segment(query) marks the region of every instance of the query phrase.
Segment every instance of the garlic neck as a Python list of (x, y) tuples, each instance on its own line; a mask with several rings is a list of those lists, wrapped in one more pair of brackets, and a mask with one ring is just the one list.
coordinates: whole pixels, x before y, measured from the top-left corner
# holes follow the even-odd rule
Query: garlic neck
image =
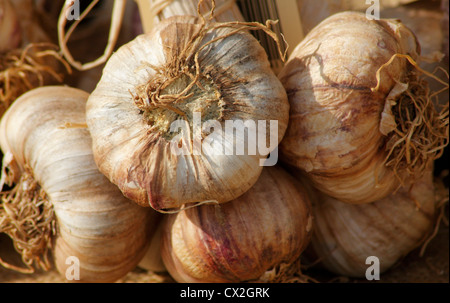
[(172, 122), (183, 119), (189, 124), (192, 133), (194, 125), (194, 113), (201, 113), (201, 123), (210, 120), (221, 120), (224, 104), (217, 86), (208, 76), (195, 76), (188, 71), (184, 71), (170, 78), (162, 75), (158, 75), (152, 79), (145, 85), (137, 87), (138, 96), (134, 98), (136, 106), (141, 110), (142, 118), (157, 131), (163, 138), (170, 140), (180, 132), (170, 130)]

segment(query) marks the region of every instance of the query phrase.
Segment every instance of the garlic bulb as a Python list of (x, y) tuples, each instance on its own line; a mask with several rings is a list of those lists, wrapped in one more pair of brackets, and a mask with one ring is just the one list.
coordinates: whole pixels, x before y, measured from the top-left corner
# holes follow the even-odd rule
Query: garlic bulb
[[(267, 154), (259, 148), (252, 153), (249, 146), (255, 146), (255, 139), (269, 147), (267, 152), (274, 150), (284, 134), (288, 121), (289, 106), (284, 88), (271, 70), (264, 50), (252, 36), (244, 31), (248, 29), (269, 29), (254, 24), (222, 23), (213, 23), (205, 19), (186, 16), (174, 16), (159, 23), (151, 33), (142, 35), (119, 49), (107, 62), (101, 79), (87, 101), (87, 124), (92, 135), (94, 156), (100, 171), (122, 190), (124, 195), (142, 205), (149, 205), (156, 210), (178, 208), (184, 204), (208, 201), (227, 202), (243, 194), (256, 182)], [(236, 126), (239, 122), (253, 124), (253, 135), (238, 131), (230, 140), (230, 131), (226, 132), (227, 122)], [(182, 128), (171, 128), (179, 122), (186, 127)], [(237, 144), (244, 148), (241, 155), (237, 150)]]
[(0, 53), (13, 49), (19, 46), (21, 39), (21, 34), (20, 25), (14, 8), (9, 0), (0, 0)]
[(169, 273), (177, 282), (237, 282), (257, 279), (268, 270), (282, 263), (290, 264), (296, 260), (309, 243), (312, 226), (312, 221), (310, 201), (303, 186), (280, 167), (265, 167), (257, 183), (250, 190), (240, 197), (228, 203), (217, 205), (203, 205), (166, 216), (163, 222), (162, 243), (162, 258)]
[(307, 172), (316, 187), (325, 193), (343, 202), (359, 204), (373, 202), (389, 195), (410, 177), (419, 178), (423, 172), (427, 162), (436, 158), (448, 141), (448, 114), (439, 114), (433, 107), (426, 84), (418, 78), (419, 70), (414, 61), (418, 59), (420, 47), (414, 34), (398, 20), (368, 20), (364, 13), (342, 12), (327, 18), (314, 28), (294, 50), (279, 76), (287, 91), (291, 107), (289, 125), (280, 147), (280, 156), (283, 161)]
[(314, 230), (310, 247), (315, 253), (317, 258), (325, 268), (337, 274), (352, 277), (364, 277), (369, 266), (365, 261), (370, 255), (379, 258), (380, 272), (385, 272), (404, 256), (409, 253), (424, 241), (434, 226), (435, 202), (431, 171), (423, 177), (413, 185), (402, 188), (397, 192), (375, 202), (361, 205), (355, 205), (344, 203), (325, 195), (318, 196), (317, 203), (313, 203), (314, 217)]
[[(83, 91), (68, 87), (50, 86), (35, 89), (26, 93), (16, 100), (2, 118), (0, 126), (0, 145), (5, 155), (2, 182), (11, 183), (12, 180), (21, 187), (16, 194), (24, 197), (35, 194), (26, 184), (33, 184), (40, 189), (38, 195), (32, 198), (30, 203), (42, 203), (38, 200), (48, 201), (56, 219), (56, 235), (52, 236), (54, 243), (41, 244), (52, 248), (56, 266), (60, 273), (68, 277), (67, 272), (76, 276), (69, 276), (82, 282), (112, 282), (123, 276), (136, 266), (145, 252), (149, 239), (155, 228), (159, 213), (138, 206), (124, 197), (115, 185), (111, 184), (97, 169), (92, 154), (90, 135), (85, 125), (85, 106), (88, 94)], [(8, 215), (12, 211), (7, 211), (0, 222), (10, 226), (0, 226), (7, 232), (11, 232), (17, 247), (23, 246), (23, 230), (29, 228), (30, 246), (37, 241), (32, 237), (40, 237), (34, 227), (49, 223), (50, 217), (38, 219), (31, 225), (22, 222), (32, 221), (22, 208), (16, 215)], [(30, 269), (34, 261), (38, 266), (45, 257), (30, 255), (31, 248), (26, 247), (21, 253)], [(3, 198), (1, 207), (11, 209), (17, 201)], [(74, 275), (79, 268), (79, 276)], [(28, 177), (25, 183), (24, 175)], [(38, 205), (29, 207), (44, 207)]]

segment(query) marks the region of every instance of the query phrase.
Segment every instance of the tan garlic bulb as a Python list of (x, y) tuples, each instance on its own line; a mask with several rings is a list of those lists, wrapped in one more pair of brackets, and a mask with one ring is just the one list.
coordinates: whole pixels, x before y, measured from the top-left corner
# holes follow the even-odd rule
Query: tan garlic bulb
[(280, 167), (265, 167), (257, 183), (250, 190), (240, 197), (228, 203), (217, 205), (203, 205), (166, 216), (163, 222), (162, 243), (162, 258), (169, 273), (177, 282), (238, 282), (258, 279), (267, 271), (282, 263), (290, 264), (296, 260), (309, 243), (313, 222), (309, 197), (302, 185)]
[(9, 234), (20, 248), (24, 261), (31, 270), (33, 264), (38, 266), (43, 264), (47, 250), (52, 249), (56, 266), (62, 275), (83, 282), (112, 282), (122, 277), (136, 266), (144, 254), (150, 238), (156, 226), (159, 214), (150, 209), (140, 207), (123, 196), (118, 188), (103, 176), (98, 170), (93, 159), (90, 135), (85, 124), (85, 107), (88, 96), (86, 92), (74, 88), (59, 86), (49, 86), (35, 89), (28, 92), (15, 101), (2, 118), (0, 126), (0, 145), (5, 155), (2, 182), (16, 184), (11, 195), (2, 196), (2, 207), (6, 212), (0, 211), (2, 217), (0, 229)]
[(411, 186), (404, 187), (397, 192), (375, 202), (361, 205), (355, 205), (344, 203), (325, 195), (318, 196), (317, 203), (313, 203), (314, 217), (314, 231), (310, 247), (325, 268), (336, 274), (353, 277), (364, 277), (371, 263), (366, 264), (366, 259), (373, 256), (378, 258), (381, 273), (386, 271), (402, 258), (423, 243), (430, 234), (435, 222), (435, 205), (434, 190), (431, 171)]
[[(149, 205), (157, 210), (179, 208), (184, 204), (211, 201), (222, 203), (236, 198), (248, 190), (257, 181), (268, 152), (273, 151), (283, 136), (287, 126), (289, 106), (285, 90), (270, 68), (266, 53), (255, 38), (245, 31), (249, 29), (268, 29), (262, 25), (230, 23), (213, 23), (206, 19), (183, 16), (174, 16), (159, 23), (151, 33), (142, 35), (120, 48), (107, 62), (100, 81), (87, 101), (87, 124), (92, 135), (94, 156), (100, 171), (122, 190), (123, 194), (141, 205)], [(235, 134), (226, 127), (235, 124)], [(268, 146), (267, 153), (258, 147)]]
[(448, 139), (448, 116), (438, 114), (429, 98), (427, 86), (419, 77), (420, 71), (414, 61), (419, 59), (420, 47), (414, 34), (398, 20), (369, 20), (365, 14), (356, 12), (343, 12), (331, 16), (317, 25), (293, 51), (279, 77), (286, 89), (291, 106), (289, 127), (280, 146), (280, 156), (283, 161), (306, 172), (317, 188), (340, 201), (358, 204), (372, 202), (387, 196), (401, 185), (400, 181), (411, 177), (419, 177), (423, 172), (427, 162), (439, 156)]

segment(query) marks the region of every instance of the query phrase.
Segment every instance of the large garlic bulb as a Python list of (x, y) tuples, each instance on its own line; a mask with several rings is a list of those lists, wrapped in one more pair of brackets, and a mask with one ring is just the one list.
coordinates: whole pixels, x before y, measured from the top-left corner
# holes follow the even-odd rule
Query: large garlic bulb
[(355, 205), (344, 203), (325, 195), (319, 195), (313, 206), (315, 219), (314, 224), (314, 230), (310, 248), (315, 252), (317, 258), (325, 268), (337, 274), (352, 277), (364, 277), (371, 263), (365, 261), (372, 256), (379, 258), (380, 273), (387, 270), (403, 257), (421, 244), (430, 233), (435, 221), (435, 207), (434, 190), (431, 171), (412, 186), (404, 187), (397, 192), (375, 202), (361, 205)]
[[(258, 147), (266, 144), (268, 152), (273, 151), (284, 134), (288, 121), (288, 103), (285, 90), (270, 68), (266, 53), (255, 38), (245, 31), (248, 27), (232, 23), (212, 23), (204, 19), (185, 16), (175, 16), (159, 23), (151, 33), (142, 35), (119, 49), (107, 62), (101, 79), (87, 101), (87, 124), (92, 135), (94, 156), (99, 169), (129, 197), (141, 205), (149, 205), (158, 210), (162, 209), (179, 208), (184, 204), (208, 201), (227, 202), (243, 194), (255, 183), (261, 172), (263, 163), (268, 154)], [(238, 131), (234, 134), (226, 129), (227, 122), (245, 123), (253, 131)], [(183, 130), (176, 126), (178, 122), (186, 126)], [(238, 151), (237, 144), (243, 148)]]
[[(329, 17), (316, 26), (294, 50), (279, 77), (287, 91), (291, 107), (289, 127), (280, 146), (280, 156), (282, 160), (305, 171), (319, 189), (329, 195), (344, 202), (361, 204), (375, 201), (387, 196), (400, 186), (400, 181), (408, 176), (404, 173), (414, 165), (423, 166), (434, 155), (432, 149), (420, 150), (433, 146), (438, 127), (427, 121), (428, 113), (434, 111), (432, 103), (428, 102), (423, 108), (416, 108), (411, 100), (417, 96), (416, 103), (426, 102), (425, 98), (419, 99), (420, 90), (425, 90), (425, 86), (417, 82), (413, 71), (415, 67), (409, 63), (406, 56), (413, 60), (417, 60), (420, 48), (414, 34), (398, 20), (369, 20), (363, 13), (343, 12)], [(428, 125), (432, 125), (426, 135), (409, 133), (417, 130), (426, 129)]]
[[(6, 159), (10, 154), (8, 169), (16, 184), (20, 182), (19, 177), (27, 174), (34, 179), (52, 205), (56, 220), (56, 234), (54, 238), (53, 253), (56, 266), (63, 276), (67, 276), (66, 270), (73, 274), (78, 271), (79, 276), (69, 276), (82, 282), (112, 282), (122, 277), (136, 266), (145, 252), (150, 237), (154, 231), (159, 214), (150, 209), (140, 207), (123, 196), (118, 188), (108, 180), (98, 171), (92, 155), (90, 135), (85, 125), (85, 106), (88, 94), (78, 89), (59, 86), (37, 88), (28, 92), (14, 102), (2, 118), (0, 126), (0, 143)], [(28, 191), (25, 185), (22, 190)]]
[(263, 171), (258, 181), (250, 190), (240, 197), (228, 203), (217, 205), (204, 205), (166, 216), (163, 222), (162, 241), (162, 258), (169, 273), (177, 282), (237, 282), (258, 279), (266, 271), (282, 263), (290, 264), (297, 259), (309, 243), (313, 223), (309, 198), (302, 184), (298, 182), (280, 167), (266, 167)]

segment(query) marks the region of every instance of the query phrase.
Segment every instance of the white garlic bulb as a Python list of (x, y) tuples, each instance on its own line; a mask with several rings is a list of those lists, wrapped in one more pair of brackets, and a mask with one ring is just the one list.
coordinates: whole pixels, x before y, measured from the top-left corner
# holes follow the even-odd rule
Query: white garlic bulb
[(342, 12), (329, 17), (316, 26), (294, 50), (279, 76), (287, 91), (291, 107), (289, 127), (280, 146), (280, 156), (283, 161), (305, 171), (319, 190), (343, 202), (359, 204), (372, 202), (384, 198), (398, 188), (410, 177), (419, 178), (429, 160), (435, 159), (448, 141), (448, 115), (437, 113), (431, 101), (427, 86), (419, 77), (421, 73), (414, 62), (419, 59), (420, 47), (414, 34), (398, 20), (370, 20), (361, 12)]
[[(92, 135), (94, 156), (100, 171), (122, 190), (123, 194), (141, 205), (149, 205), (158, 210), (178, 208), (185, 204), (207, 201), (227, 202), (243, 194), (255, 183), (262, 170), (262, 162), (283, 137), (288, 121), (289, 106), (285, 90), (270, 68), (266, 53), (255, 38), (245, 31), (248, 27), (230, 23), (212, 23), (204, 19), (185, 16), (176, 16), (160, 22), (151, 33), (142, 35), (119, 49), (107, 62), (101, 79), (87, 101), (87, 124)], [(226, 136), (226, 122), (247, 123), (254, 124), (254, 135), (237, 132), (235, 137)], [(178, 122), (189, 124), (183, 131), (171, 129)], [(214, 125), (210, 130), (195, 125), (195, 114), (201, 115), (199, 121), (202, 127)], [(172, 147), (179, 147), (187, 153), (175, 154)], [(194, 140), (201, 143), (201, 150), (191, 146)], [(269, 146), (267, 152), (260, 150), (259, 145)], [(255, 146), (258, 137), (258, 146), (252, 154), (250, 146)], [(243, 147), (242, 155), (237, 152), (237, 144)]]
[[(73, 276), (74, 280), (85, 282), (112, 282), (122, 277), (136, 266), (145, 252), (150, 237), (155, 229), (159, 214), (150, 209), (140, 207), (124, 197), (114, 184), (110, 183), (98, 170), (93, 159), (90, 135), (85, 125), (85, 106), (88, 94), (78, 89), (60, 86), (48, 86), (34, 89), (24, 94), (14, 102), (2, 118), (0, 126), (0, 145), (5, 155), (11, 155), (10, 163), (15, 165), (8, 165), (9, 175), (15, 174), (15, 182), (19, 181), (18, 177), (29, 174), (43, 191), (52, 206), (56, 221), (56, 233), (53, 237), (53, 253), (57, 269), (67, 277), (66, 271), (77, 270), (72, 267), (78, 265), (79, 276)], [(23, 187), (23, 191), (27, 192), (27, 187)]]

